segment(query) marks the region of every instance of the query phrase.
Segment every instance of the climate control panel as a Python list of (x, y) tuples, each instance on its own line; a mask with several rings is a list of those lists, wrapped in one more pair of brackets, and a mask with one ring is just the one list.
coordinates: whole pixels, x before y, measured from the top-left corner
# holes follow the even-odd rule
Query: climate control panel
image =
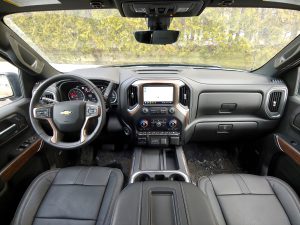
[(171, 117), (163, 117), (165, 118), (158, 117), (150, 118), (146, 117), (148, 118), (142, 118), (138, 121), (137, 128), (140, 131), (179, 131), (181, 127), (181, 125), (177, 118)]

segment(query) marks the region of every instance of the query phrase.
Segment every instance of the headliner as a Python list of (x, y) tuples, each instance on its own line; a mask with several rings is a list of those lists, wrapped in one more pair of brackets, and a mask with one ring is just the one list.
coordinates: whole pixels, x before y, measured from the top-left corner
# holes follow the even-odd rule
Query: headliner
[[(2, 0), (0, 0), (0, 18), (8, 14), (20, 12), (40, 11), (63, 10), (88, 9), (94, 9), (90, 4), (91, 0), (59, 0), (62, 4), (52, 5), (43, 5), (37, 6), (19, 7), (15, 6)], [(261, 7), (278, 8), (289, 9), (300, 10), (300, 5), (287, 4), (285, 3), (272, 2), (264, 0), (235, 0), (231, 7)], [(148, 2), (152, 1), (142, 0), (101, 0), (103, 7), (101, 8), (117, 8), (120, 10), (123, 2), (135, 2), (133, 1), (140, 2)], [(205, 0), (206, 6), (215, 7), (220, 7), (221, 2), (230, 2), (230, 0)], [(122, 10), (120, 15), (123, 15)], [(152, 0), (154, 2), (158, 2), (153, 0)]]

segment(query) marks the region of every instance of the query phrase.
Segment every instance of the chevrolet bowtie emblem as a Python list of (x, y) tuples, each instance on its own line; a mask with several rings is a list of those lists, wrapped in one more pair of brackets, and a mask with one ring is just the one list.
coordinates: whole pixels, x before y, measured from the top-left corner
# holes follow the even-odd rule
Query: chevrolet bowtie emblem
[(71, 112), (73, 111), (69, 111), (65, 110), (65, 111), (60, 112), (61, 115), (68, 116), (73, 113)]

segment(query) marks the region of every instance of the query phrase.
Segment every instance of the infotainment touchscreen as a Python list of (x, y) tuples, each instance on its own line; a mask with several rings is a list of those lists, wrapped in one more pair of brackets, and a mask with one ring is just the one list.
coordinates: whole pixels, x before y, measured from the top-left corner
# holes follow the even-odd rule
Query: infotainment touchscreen
[(174, 89), (174, 87), (172, 86), (144, 86), (143, 89), (143, 94), (144, 104), (171, 104), (173, 103), (173, 99), (174, 93), (173, 95)]

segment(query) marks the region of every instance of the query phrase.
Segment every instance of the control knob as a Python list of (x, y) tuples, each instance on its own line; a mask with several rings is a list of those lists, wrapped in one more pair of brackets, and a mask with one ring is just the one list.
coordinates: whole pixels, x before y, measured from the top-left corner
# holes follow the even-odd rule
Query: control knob
[(173, 119), (169, 121), (169, 127), (171, 128), (175, 128), (177, 125), (177, 120), (175, 119)]
[(159, 120), (156, 124), (156, 127), (161, 127), (162, 125), (162, 124)]
[(148, 120), (144, 119), (140, 121), (140, 127), (145, 128), (148, 126)]
[(145, 115), (146, 114), (149, 112), (148, 108), (144, 107), (143, 106), (142, 111)]

